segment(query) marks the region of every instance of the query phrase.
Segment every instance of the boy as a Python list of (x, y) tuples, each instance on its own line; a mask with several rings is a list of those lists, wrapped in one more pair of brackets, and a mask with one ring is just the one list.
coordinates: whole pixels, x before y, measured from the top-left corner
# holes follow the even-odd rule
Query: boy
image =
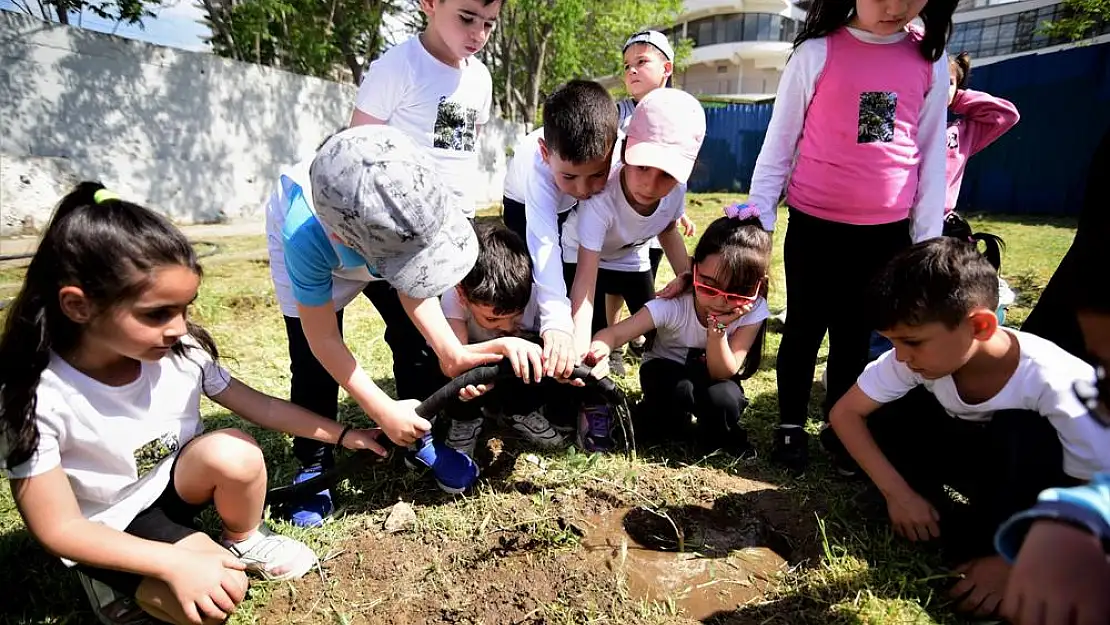
[[(539, 384), (542, 379), (542, 349), (537, 343), (522, 337), (539, 335), (539, 313), (536, 292), (532, 280), (532, 264), (523, 240), (505, 226), (485, 224), (476, 227), (480, 252), (474, 267), (458, 286), (444, 294), (441, 301), (445, 317), (461, 343), (478, 353), (494, 353), (509, 358), (521, 384)], [(513, 428), (529, 442), (542, 448), (557, 448), (565, 442), (540, 411), (549, 388), (562, 385), (546, 384), (535, 390), (522, 388), (515, 382), (504, 385), (491, 397), (471, 401), (460, 406), (452, 418), (446, 444), (472, 457), (483, 423), (479, 407), (492, 408), (491, 400), (496, 402), (498, 410), (504, 413)]]
[[(514, 163), (524, 158), (519, 170), (526, 173), (525, 184), (506, 183), (506, 199), (522, 203), (526, 219), (526, 240), (532, 261), (538, 301), (545, 377), (568, 377), (581, 356), (573, 348), (573, 327), (560, 253), (560, 231), (567, 214), (578, 202), (594, 195), (604, 188), (609, 175), (618, 126), (616, 106), (607, 90), (595, 81), (574, 80), (559, 88), (546, 99), (543, 109), (543, 128), (531, 133), (518, 145), (514, 155)], [(510, 187), (521, 190), (510, 195)]]
[(501, 0), (420, 0), (420, 7), (427, 17), (427, 30), (390, 49), (371, 64), (361, 83), (350, 125), (385, 124), (401, 129), (422, 147), (430, 150), (439, 167), (440, 179), (457, 198), (464, 215), (472, 219), (475, 212), (475, 199), (471, 182), (478, 173), (477, 140), (480, 127), (489, 121), (492, 96), (492, 81), (488, 70), (474, 55), (484, 47), (495, 25), (502, 5)]
[(649, 241), (657, 235), (677, 276), (689, 269), (689, 257), (675, 223), (685, 210), (685, 188), (705, 135), (705, 114), (697, 99), (681, 90), (662, 88), (651, 92), (639, 103), (628, 126), (622, 152), (623, 165), (615, 169), (603, 192), (583, 202), (567, 220), (562, 242), (566, 281), (571, 284), (571, 297), (576, 353), (583, 354), (588, 350), (591, 337), (607, 325), (603, 299), (595, 306), (596, 294), (620, 294), (634, 315), (655, 293), (647, 250)]
[[(328, 139), (312, 161), (283, 174), (267, 213), (271, 270), (288, 335), (292, 377), (291, 402), (330, 419), (336, 419), (338, 386), (342, 386), (395, 444), (408, 445), (422, 438), (431, 425), (413, 412), (415, 401), (394, 401), (372, 382), (342, 340), (343, 308), (363, 291), (387, 320), (386, 339), (396, 355), (394, 369), (400, 398), (425, 397), (442, 384), (440, 366), (450, 376), (500, 357), (474, 354), (459, 345), (443, 317), (436, 298), (468, 273), (478, 252), (472, 228), (457, 208), (457, 202), (438, 185), (434, 164), (427, 155), (399, 130), (378, 126), (345, 130)], [(331, 446), (300, 438), (294, 440), (293, 451), (301, 466), (293, 482), (311, 478), (333, 462)], [(287, 512), (297, 526), (319, 526), (332, 510), (330, 492), (326, 491), (290, 506)]]
[[(1072, 390), (1075, 382), (1094, 378), (1093, 367), (1049, 342), (1024, 332), (1000, 328), (996, 314), (998, 286), (996, 271), (973, 245), (946, 236), (914, 245), (893, 259), (874, 283), (875, 326), (895, 347), (867, 366), (855, 385), (830, 411), (831, 430), (822, 431), (822, 441), (836, 456), (838, 440), (884, 495), (895, 531), (913, 541), (942, 537), (966, 576), (952, 591), (978, 598), (1001, 595), (1009, 568), (991, 549), (991, 536), (1005, 518), (1033, 503), (1038, 493), (1048, 487), (1074, 485), (1110, 468), (1110, 431), (1096, 426)], [(969, 506), (955, 506), (943, 489), (947, 485), (968, 498)]]

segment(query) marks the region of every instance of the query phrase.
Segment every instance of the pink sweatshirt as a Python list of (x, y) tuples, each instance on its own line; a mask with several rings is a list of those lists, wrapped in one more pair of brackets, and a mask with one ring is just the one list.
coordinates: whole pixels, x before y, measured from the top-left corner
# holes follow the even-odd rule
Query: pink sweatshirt
[(1020, 117), (1016, 107), (1010, 102), (983, 92), (968, 90), (958, 90), (950, 106), (950, 111), (959, 117), (947, 128), (947, 154), (946, 171), (947, 175), (946, 212), (955, 209), (961, 187), (967, 159), (992, 143), (1016, 124)]

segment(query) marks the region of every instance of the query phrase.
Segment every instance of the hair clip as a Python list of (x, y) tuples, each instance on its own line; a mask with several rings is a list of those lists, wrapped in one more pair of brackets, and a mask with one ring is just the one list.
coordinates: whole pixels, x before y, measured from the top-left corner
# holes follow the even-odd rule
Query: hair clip
[(732, 219), (746, 220), (751, 219), (757, 219), (761, 216), (758, 207), (752, 204), (744, 203), (742, 204), (736, 204), (729, 206), (724, 209), (724, 214), (728, 217)]
[(120, 200), (119, 196), (113, 192), (105, 188), (101, 188), (94, 193), (93, 199), (95, 204), (101, 204), (109, 200)]

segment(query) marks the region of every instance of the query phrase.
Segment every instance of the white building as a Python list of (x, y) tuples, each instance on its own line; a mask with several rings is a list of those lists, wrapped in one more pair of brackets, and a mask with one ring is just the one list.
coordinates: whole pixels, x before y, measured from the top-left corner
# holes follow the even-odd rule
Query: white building
[[(954, 30), (947, 47), (948, 51), (953, 54), (965, 51), (972, 56), (974, 66), (1035, 52), (1049, 52), (1071, 44), (1062, 39), (1046, 37), (1042, 32), (1042, 24), (1062, 18), (1063, 5), (1060, 0), (960, 0), (954, 19)], [(1110, 22), (1108, 22), (1086, 42), (1110, 40)]]

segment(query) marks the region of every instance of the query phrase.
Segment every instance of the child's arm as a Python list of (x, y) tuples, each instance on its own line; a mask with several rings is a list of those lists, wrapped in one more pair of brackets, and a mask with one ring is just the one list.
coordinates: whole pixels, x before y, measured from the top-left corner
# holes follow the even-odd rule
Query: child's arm
[(398, 296), (403, 308), (439, 359), (441, 371), (448, 377), (453, 378), (475, 367), (500, 361), (500, 355), (478, 353), (464, 347), (444, 316), (438, 298), (418, 299), (412, 298), (398, 291)]
[(636, 337), (641, 336), (656, 328), (655, 322), (647, 305), (631, 316), (610, 327), (600, 330), (593, 338), (587, 358), (588, 363), (595, 367), (594, 371), (600, 378), (603, 371), (597, 368), (606, 364), (608, 357), (612, 350), (624, 345)]
[[(577, 360), (573, 342), (574, 323), (563, 272), (557, 209), (561, 193), (551, 178), (552, 174), (544, 165), (537, 165), (529, 172), (525, 195), (526, 241), (533, 264), (533, 273), (540, 312), (540, 332), (544, 345), (544, 375), (564, 378), (570, 374)], [(515, 158), (536, 158), (533, 154), (518, 153)]]
[(357, 93), (349, 127), (372, 124), (386, 124), (399, 105), (411, 75), (411, 71), (404, 56), (404, 50), (399, 46), (395, 46), (371, 63), (364, 74)]
[(946, 164), (947, 160), (947, 109), (949, 77), (946, 57), (933, 64), (933, 81), (926, 95), (920, 118), (917, 137), (921, 158), (919, 166), (917, 193), (911, 212), (912, 220), (911, 231), (912, 241), (919, 242), (941, 236), (942, 232), (947, 188)]
[(690, 270), (690, 258), (676, 224), (672, 222), (663, 232), (658, 235), (658, 239), (671, 266), (676, 276), (680, 276)]
[[(711, 378), (717, 380), (728, 380), (738, 373), (743, 365), (746, 356), (760, 330), (761, 323), (753, 323), (741, 326), (728, 335), (725, 331), (717, 331), (714, 324), (707, 324), (707, 341), (706, 354), (708, 371)], [(728, 323), (722, 321), (727, 328)], [(746, 310), (740, 314), (747, 314)]]
[(82, 514), (66, 475), (60, 465), (31, 477), (11, 480), (10, 484), (14, 500), (30, 533), (49, 552), (59, 557), (93, 567), (133, 573), (166, 582), (190, 618), (197, 622), (203, 617), (224, 620), (244, 598), (247, 589), (237, 580), (237, 573), (246, 567), (229, 552), (225, 554), (184, 549), (170, 544), (142, 539), (88, 520)]
[(571, 308), (574, 327), (574, 340), (575, 354), (583, 355), (588, 351), (592, 326), (593, 310), (600, 259), (600, 252), (590, 250), (580, 246), (578, 250), (578, 256), (573, 285), (571, 289)]
[(865, 394), (857, 382), (832, 408), (829, 421), (843, 445), (852, 457), (868, 475), (886, 498), (892, 523), (899, 534), (911, 540), (926, 540), (939, 537), (938, 513), (929, 502), (915, 492), (886, 457), (873, 438), (866, 423), (866, 417), (882, 405)]
[(1018, 123), (1020, 116), (1014, 104), (1004, 99), (995, 97), (987, 93), (971, 90), (958, 90), (950, 107), (952, 112), (962, 117), (961, 145), (967, 145), (967, 157), (977, 153), (992, 143)]
[(812, 99), (817, 79), (823, 70), (826, 57), (826, 41), (822, 38), (804, 42), (796, 48), (783, 72), (767, 132), (755, 165), (748, 202), (759, 209), (761, 223), (768, 232), (774, 229), (780, 197), (793, 165), (798, 142), (804, 125), (806, 112)]

